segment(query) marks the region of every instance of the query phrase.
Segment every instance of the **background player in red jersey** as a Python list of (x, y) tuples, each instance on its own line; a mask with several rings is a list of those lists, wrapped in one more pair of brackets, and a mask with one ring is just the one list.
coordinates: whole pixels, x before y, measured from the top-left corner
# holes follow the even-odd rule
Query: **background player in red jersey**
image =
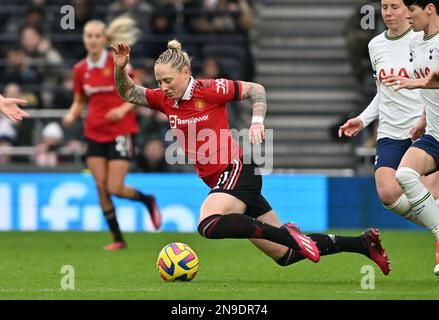
[(160, 229), (161, 219), (155, 199), (152, 195), (145, 195), (139, 191), (124, 184), (124, 180), (129, 168), (129, 162), (132, 156), (132, 135), (138, 132), (137, 120), (133, 111), (134, 105), (130, 103), (125, 103), (119, 96), (116, 90), (113, 73), (114, 63), (113, 54), (106, 50), (106, 46), (113, 41), (124, 39), (134, 44), (138, 32), (133, 19), (128, 16), (122, 16), (117, 18), (107, 27), (102, 21), (96, 20), (89, 21), (84, 27), (83, 36), (83, 42), (88, 53), (87, 57), (74, 66), (74, 100), (69, 111), (63, 120), (64, 126), (70, 126), (81, 115), (86, 101), (88, 102), (88, 113), (85, 120), (84, 133), (87, 144), (87, 164), (93, 175), (98, 193), (100, 205), (115, 241), (103, 248), (107, 250), (124, 249), (126, 245), (117, 221), (115, 208), (111, 199), (111, 195), (139, 201), (145, 204), (149, 211), (155, 229)]
[[(171, 127), (175, 132), (186, 154), (193, 160), (198, 174), (211, 189), (200, 210), (198, 230), (202, 236), (211, 239), (234, 238), (248, 238), (256, 246), (280, 265), (285, 266), (307, 258), (314, 262), (319, 262), (321, 256), (341, 252), (352, 252), (364, 254), (378, 264), (384, 274), (389, 274), (390, 267), (387, 255), (381, 245), (379, 235), (375, 229), (370, 229), (357, 237), (345, 237), (333, 235), (319, 234), (304, 235), (294, 223), (282, 224), (261, 192), (262, 186), (262, 178), (253, 162), (246, 163), (240, 145), (232, 138), (228, 123), (226, 103), (234, 100), (249, 99), (253, 109), (252, 125), (249, 130), (250, 143), (259, 144), (264, 140), (265, 134), (264, 120), (266, 109), (266, 94), (263, 86), (255, 83), (222, 79), (196, 80), (191, 76), (190, 59), (177, 40), (173, 40), (168, 43), (168, 50), (162, 53), (156, 61), (154, 69), (159, 89), (152, 90), (136, 85), (125, 70), (129, 60), (129, 45), (122, 43), (112, 45), (115, 55), (115, 76), (118, 92), (125, 101), (159, 110), (168, 116)], [(188, 141), (192, 129), (196, 133), (215, 132), (214, 141), (211, 148), (206, 149), (204, 141)], [(224, 129), (229, 135), (223, 135)]]
[(0, 96), (0, 112), (2, 113), (11, 120), (15, 122), (21, 120), (25, 117), (26, 117), (30, 116), (24, 111), (19, 108), (18, 105), (23, 104), (23, 105), (27, 103), (27, 101), (22, 99), (14, 98), (6, 98), (1, 95)]

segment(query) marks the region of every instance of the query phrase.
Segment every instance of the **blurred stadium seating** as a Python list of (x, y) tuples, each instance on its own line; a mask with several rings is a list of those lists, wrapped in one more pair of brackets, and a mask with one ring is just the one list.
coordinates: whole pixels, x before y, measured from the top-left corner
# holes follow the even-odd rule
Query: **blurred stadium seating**
[[(344, 115), (357, 111), (359, 98), (355, 90), (347, 58), (343, 29), (358, 0), (272, 0), (252, 2), (255, 23), (250, 32), (205, 33), (197, 31), (195, 20), (206, 13), (197, 1), (185, 1), (183, 5), (165, 5), (159, 1), (153, 2), (139, 1), (150, 6), (146, 10), (146, 17), (151, 17), (155, 11), (168, 12), (173, 25), (172, 32), (168, 34), (160, 34), (145, 28), (132, 58), (133, 67), (146, 68), (150, 78), (153, 56), (147, 56), (148, 50), (164, 44), (172, 37), (178, 37), (193, 58), (193, 67), (195, 75), (201, 71), (203, 58), (216, 57), (231, 78), (247, 80), (249, 60), (254, 56), (255, 72), (253, 80), (264, 85), (267, 89), (268, 107), (266, 126), (274, 129), (274, 168), (279, 171), (286, 170), (294, 172), (320, 172), (337, 175), (351, 175), (362, 168), (370, 171), (369, 156), (373, 155), (374, 149), (356, 151), (354, 143), (345, 143), (335, 138), (334, 128)], [(68, 1), (48, 0), (41, 1), (44, 15), (42, 23), (43, 34), (62, 57), (62, 62), (53, 64), (49, 73), (46, 60), (31, 59), (31, 68), (42, 74), (42, 81), (19, 84), (23, 93), (32, 93), (39, 99), (33, 106), (29, 106), (32, 118), (17, 127), (18, 139), (3, 152), (12, 154), (11, 163), (0, 165), (0, 170), (7, 171), (11, 165), (19, 166), (22, 162), (28, 168), (33, 159), (24, 157), (34, 154), (34, 146), (41, 142), (40, 131), (50, 121), (59, 120), (69, 106), (68, 94), (62, 84), (64, 79), (78, 59), (85, 54), (82, 48), (81, 29), (84, 21), (78, 20), (75, 30), (61, 30), (58, 23), (61, 18), (60, 7), (67, 4), (80, 8), (88, 3), (89, 7), (84, 19), (96, 18), (106, 20), (116, 13), (111, 4), (118, 1), (104, 0), (88, 2), (84, 0)], [(20, 28), (29, 23), (26, 19), (34, 7), (31, 0), (13, 1), (2, 1), (0, 16), (4, 22), (0, 28), (0, 41), (3, 49), (0, 56), (0, 70), (6, 70), (8, 63), (7, 50), (20, 44)], [(76, 149), (76, 156), (66, 158), (61, 162), (76, 170), (82, 167), (81, 158)], [(247, 107), (240, 115), (240, 128), (249, 125), (250, 111)], [(58, 94), (65, 97), (63, 106), (55, 98)], [(0, 87), (2, 93), (7, 83), (2, 82)], [(79, 129), (67, 136), (78, 134)], [(66, 154), (70, 148), (63, 148)]]

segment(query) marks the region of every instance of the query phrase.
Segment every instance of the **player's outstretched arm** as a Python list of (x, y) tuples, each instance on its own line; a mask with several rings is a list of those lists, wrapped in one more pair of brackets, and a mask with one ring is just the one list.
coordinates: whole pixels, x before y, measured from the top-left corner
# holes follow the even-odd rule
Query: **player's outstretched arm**
[(15, 122), (22, 120), (24, 118), (30, 116), (26, 112), (19, 108), (18, 105), (23, 105), (27, 104), (27, 101), (22, 99), (12, 98), (4, 98), (1, 94), (0, 96), (0, 112), (2, 113), (11, 120)]
[(64, 126), (68, 128), (69, 127), (73, 125), (73, 124), (76, 120), (82, 113), (84, 108), (85, 101), (85, 97), (81, 94), (79, 94), (75, 93), (74, 95), (73, 102), (67, 114), (64, 116), (62, 121)]
[(431, 73), (430, 76), (426, 78), (412, 79), (400, 76), (391, 75), (385, 76), (381, 79), (382, 83), (388, 87), (393, 87), (394, 91), (398, 91), (402, 89), (410, 89), (410, 90), (414, 89), (439, 88), (439, 82), (435, 81), (433, 83), (437, 83), (438, 86), (436, 87), (429, 87), (429, 80)]
[(252, 144), (260, 144), (265, 138), (265, 128), (263, 122), (265, 117), (267, 105), (266, 102), (266, 93), (265, 88), (261, 85), (256, 83), (248, 82), (242, 82), (242, 91), (241, 98), (242, 100), (249, 99), (251, 103), (253, 110), (252, 124), (249, 130), (249, 139)]
[(356, 118), (352, 118), (346, 121), (344, 124), (339, 127), (338, 134), (339, 138), (340, 138), (344, 135), (348, 137), (353, 137), (357, 135), (364, 127), (363, 121), (359, 118), (357, 116)]
[(342, 125), (339, 127), (338, 134), (340, 138), (344, 135), (348, 137), (352, 137), (356, 136), (359, 132), (379, 117), (379, 107), (381, 103), (380, 96), (378, 92), (373, 99), (369, 104), (365, 110), (357, 117), (352, 118), (348, 120)]
[(431, 71), (426, 79), (425, 89), (439, 89), (439, 71)]
[(127, 44), (123, 43), (119, 43), (114, 45), (110, 45), (114, 53), (115, 64), (115, 68), (114, 73), (116, 86), (119, 94), (124, 101), (137, 105), (148, 106), (145, 92), (146, 88), (135, 84), (126, 71), (125, 68), (129, 61), (130, 48)]
[(425, 107), (424, 110), (420, 118), (416, 124), (412, 127), (409, 133), (411, 139), (414, 141), (421, 137), (424, 133), (425, 135), (426, 121)]

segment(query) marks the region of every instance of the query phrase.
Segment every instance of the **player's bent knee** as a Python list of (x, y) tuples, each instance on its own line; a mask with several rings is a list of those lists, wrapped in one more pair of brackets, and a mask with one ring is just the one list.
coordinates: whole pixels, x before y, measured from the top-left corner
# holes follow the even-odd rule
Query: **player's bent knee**
[(395, 176), (400, 186), (411, 184), (420, 180), (420, 176), (419, 173), (412, 169), (407, 167), (400, 167), (396, 172)]
[(400, 192), (385, 191), (380, 193), (379, 196), (380, 201), (385, 208), (386, 206), (386, 208), (393, 205), (399, 198), (401, 196)]
[(199, 234), (203, 237), (210, 239), (218, 239), (214, 232), (215, 227), (219, 219), (222, 215), (215, 214), (207, 217), (202, 220), (199, 224), (197, 230)]
[(277, 260), (274, 258), (272, 258), (274, 262), (278, 265), (282, 267), (286, 267), (290, 265), (288, 264), (284, 264), (286, 263), (279, 261), (281, 260)]
[(121, 186), (117, 186), (111, 185), (113, 186), (108, 186), (108, 190), (111, 195), (117, 196), (121, 197), (123, 194), (123, 185)]
[(105, 181), (95, 181), (95, 185), (98, 190), (105, 190), (107, 189), (107, 185)]
[(283, 256), (277, 259), (273, 258), (278, 265), (283, 266), (288, 266), (304, 259), (301, 255), (299, 256), (295, 250), (291, 249), (289, 249)]

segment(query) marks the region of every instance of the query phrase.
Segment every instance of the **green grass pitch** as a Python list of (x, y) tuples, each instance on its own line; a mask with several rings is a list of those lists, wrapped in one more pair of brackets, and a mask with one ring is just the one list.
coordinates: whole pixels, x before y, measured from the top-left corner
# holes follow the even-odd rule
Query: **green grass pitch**
[[(107, 253), (101, 249), (110, 239), (109, 233), (69, 232), (0, 232), (0, 299), (144, 299), (149, 300), (212, 299), (262, 299), (267, 300), (312, 299), (439, 299), (439, 277), (434, 276), (434, 239), (429, 232), (409, 232), (381, 230), (383, 244), (388, 252), (393, 269), (388, 277), (382, 275), (377, 266), (364, 256), (346, 253), (323, 257), (318, 265), (306, 260), (287, 267), (280, 267), (258, 250), (248, 240), (206, 240), (197, 234), (167, 233), (127, 233), (128, 250)], [(161, 248), (171, 242), (183, 242), (189, 244), (199, 256), (200, 268), (196, 278), (191, 282), (166, 283), (160, 279), (156, 266), (156, 258)], [(73, 265), (75, 273), (75, 290), (62, 290), (60, 285), (63, 275), (61, 268), (65, 265)], [(375, 289), (361, 289), (361, 280), (366, 274), (360, 272), (363, 265), (372, 265), (375, 271)], [(355, 230), (336, 230), (339, 234), (354, 235), (360, 232)]]

